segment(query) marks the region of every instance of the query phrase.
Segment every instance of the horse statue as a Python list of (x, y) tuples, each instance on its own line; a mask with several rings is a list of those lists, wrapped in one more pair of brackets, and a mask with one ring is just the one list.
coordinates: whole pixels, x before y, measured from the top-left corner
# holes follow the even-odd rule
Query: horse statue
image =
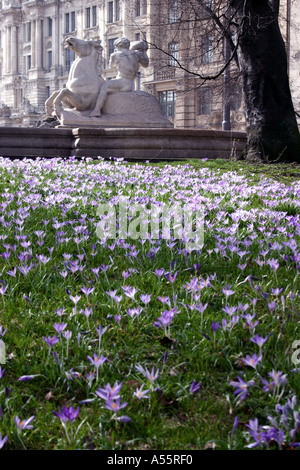
[(66, 87), (53, 93), (45, 102), (46, 112), (47, 116), (56, 116), (60, 118), (64, 106), (67, 108), (74, 108), (78, 111), (82, 112), (92, 110), (95, 108), (100, 89), (105, 80), (101, 77), (102, 69), (102, 50), (101, 41), (91, 40), (84, 40), (73, 37), (69, 37), (65, 39), (66, 47), (74, 51), (77, 56), (71, 66)]

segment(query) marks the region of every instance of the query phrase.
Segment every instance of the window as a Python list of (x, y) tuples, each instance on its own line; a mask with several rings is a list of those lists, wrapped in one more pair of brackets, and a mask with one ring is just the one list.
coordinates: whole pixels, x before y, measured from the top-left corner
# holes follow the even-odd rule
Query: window
[(176, 0), (169, 0), (168, 5), (168, 19), (169, 23), (173, 23), (177, 22), (179, 18), (179, 14), (178, 1)]
[(142, 14), (145, 15), (147, 14), (147, 0), (143, 0), (142, 5)]
[(75, 15), (75, 11), (71, 12), (71, 30), (72, 32), (75, 31), (76, 27)]
[(91, 8), (89, 7), (87, 8), (86, 9), (86, 23), (85, 27), (88, 28), (92, 27), (91, 26)]
[(135, 33), (135, 41), (140, 41), (141, 37), (140, 33)]
[(202, 49), (202, 53), (201, 60), (202, 64), (209, 63), (211, 63), (213, 60), (213, 38), (210, 36), (203, 36), (201, 41)]
[(170, 54), (168, 58), (168, 65), (171, 66), (175, 66), (177, 65), (178, 55), (178, 43), (173, 42), (168, 44), (168, 53)]
[(73, 11), (73, 12), (65, 14), (65, 33), (67, 33), (75, 31), (76, 27), (75, 18), (75, 11)]
[(94, 6), (92, 8), (92, 25), (94, 28), (97, 24), (97, 8), (98, 7)]
[(30, 42), (31, 40), (31, 22), (27, 22), (29, 23), (24, 23), (23, 28), (23, 33), (24, 41), (26, 42)]
[(137, 16), (137, 17), (141, 15), (141, 2), (140, 0), (136, 0), (135, 9), (135, 16)]
[(49, 98), (51, 93), (50, 92), (50, 86), (46, 86), (46, 99), (48, 99)]
[(48, 50), (47, 52), (48, 62), (48, 70), (49, 72), (52, 66), (52, 50)]
[(51, 37), (52, 37), (52, 18), (50, 17), (48, 17), (48, 36)]
[(209, 87), (205, 87), (205, 88), (200, 89), (198, 98), (199, 98), (198, 114), (201, 115), (206, 115), (211, 113), (212, 111), (212, 89)]
[(70, 15), (71, 14), (67, 13), (65, 15), (65, 33), (69, 33), (70, 31)]
[(213, 9), (213, 0), (204, 0), (204, 2), (203, 2), (205, 7), (212, 9)]
[(172, 90), (167, 90), (169, 91), (163, 91), (159, 93), (159, 100), (161, 105), (162, 113), (169, 118), (170, 117), (174, 118), (175, 114), (176, 96), (176, 91)]
[(25, 73), (29, 71), (31, 68), (31, 55), (26, 55), (28, 56), (24, 56), (24, 69)]
[(111, 38), (113, 39), (109, 39), (108, 42), (108, 54), (109, 58), (110, 56), (114, 51), (114, 43), (116, 39), (119, 39), (117, 38)]
[(115, 21), (120, 21), (120, 0), (116, 0), (115, 3)]
[(109, 2), (108, 3), (108, 22), (111, 23), (114, 21), (114, 3), (115, 2), (111, 1)]
[(75, 58), (75, 52), (70, 49), (66, 49), (65, 52), (65, 65), (67, 70), (69, 71), (73, 62), (74, 62)]
[(242, 101), (242, 90), (237, 86), (233, 87), (232, 87), (230, 99), (230, 107), (232, 111), (239, 111)]

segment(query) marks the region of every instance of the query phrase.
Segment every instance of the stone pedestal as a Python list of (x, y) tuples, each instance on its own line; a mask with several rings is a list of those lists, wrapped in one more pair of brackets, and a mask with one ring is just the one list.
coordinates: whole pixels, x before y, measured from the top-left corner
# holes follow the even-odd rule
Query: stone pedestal
[(70, 110), (64, 109), (61, 114), (59, 127), (84, 128), (174, 128), (173, 123), (168, 120), (162, 113), (160, 104), (154, 96), (145, 92), (136, 91), (134, 92), (119, 92), (108, 95), (107, 100), (103, 108), (101, 117), (89, 117), (90, 111), (85, 112), (81, 112), (71, 109)]
[(102, 129), (88, 128), (61, 129), (53, 128), (27, 128), (0, 127), (0, 141), (1, 145), (0, 156), (15, 157), (67, 157), (71, 156), (84, 157), (122, 158), (132, 161), (166, 161), (204, 158), (229, 158), (234, 150), (238, 156), (246, 145), (246, 134), (239, 132), (196, 130), (161, 129), (121, 128)]

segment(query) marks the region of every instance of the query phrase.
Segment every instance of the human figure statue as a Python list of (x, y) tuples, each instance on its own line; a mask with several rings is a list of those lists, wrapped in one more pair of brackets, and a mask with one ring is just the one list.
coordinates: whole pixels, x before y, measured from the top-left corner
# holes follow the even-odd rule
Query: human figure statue
[(130, 46), (130, 41), (126, 38), (122, 37), (117, 39), (114, 43), (115, 51), (111, 54), (109, 66), (112, 68), (116, 68), (118, 72), (117, 78), (105, 81), (100, 90), (95, 108), (90, 114), (90, 116), (100, 117), (102, 109), (105, 103), (108, 94), (118, 92), (128, 92), (132, 91), (132, 85), (134, 80), (138, 75), (140, 65), (146, 68), (149, 64), (149, 59), (147, 55), (148, 44), (144, 41), (136, 41)]

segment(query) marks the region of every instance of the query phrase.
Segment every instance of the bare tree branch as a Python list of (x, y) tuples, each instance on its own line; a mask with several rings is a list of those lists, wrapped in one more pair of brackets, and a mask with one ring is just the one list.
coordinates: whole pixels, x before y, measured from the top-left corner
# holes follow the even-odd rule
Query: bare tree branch
[(210, 80), (215, 80), (222, 75), (225, 70), (230, 64), (235, 57), (236, 53), (239, 43), (239, 36), (230, 57), (224, 64), (220, 70), (215, 74), (211, 75), (203, 75), (199, 72), (195, 72), (183, 66), (180, 60), (179, 60), (170, 53), (163, 49), (157, 46), (156, 44), (150, 43), (147, 41), (149, 45), (153, 47), (157, 50), (172, 58), (173, 61), (177, 64), (178, 68), (184, 71), (205, 81)]

